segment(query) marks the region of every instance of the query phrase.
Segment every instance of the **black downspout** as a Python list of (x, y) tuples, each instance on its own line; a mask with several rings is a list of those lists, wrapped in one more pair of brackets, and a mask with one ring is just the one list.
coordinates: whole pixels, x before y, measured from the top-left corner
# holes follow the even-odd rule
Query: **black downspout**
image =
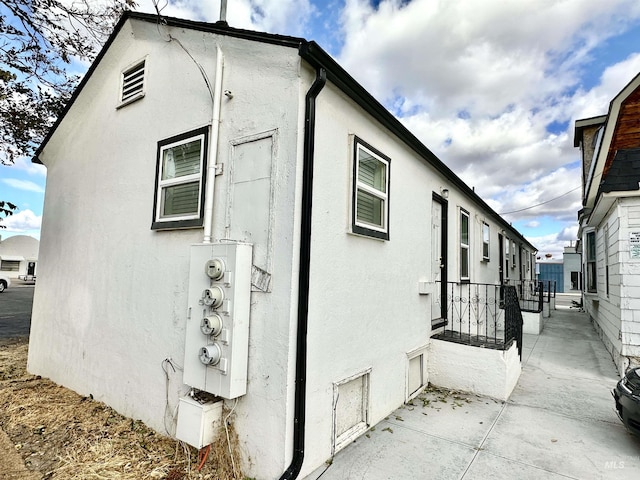
[(285, 472), (281, 475), (280, 480), (291, 480), (296, 479), (301, 469), (304, 458), (305, 436), (306, 382), (307, 352), (307, 334), (309, 290), (312, 211), (313, 180), (316, 104), (316, 99), (326, 82), (326, 69), (318, 68), (315, 80), (306, 94), (305, 105), (305, 121), (303, 163), (302, 196), (302, 210), (298, 291), (298, 310), (295, 396), (293, 442), (294, 449), (291, 463)]

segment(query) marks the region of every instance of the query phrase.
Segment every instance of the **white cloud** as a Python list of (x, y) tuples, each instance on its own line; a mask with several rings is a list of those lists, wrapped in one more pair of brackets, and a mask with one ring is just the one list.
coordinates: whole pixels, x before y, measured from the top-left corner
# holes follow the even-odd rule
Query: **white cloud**
[[(307, 28), (309, 20), (315, 9), (309, 0), (232, 0), (227, 3), (227, 21), (231, 27), (248, 29), (266, 32), (293, 35), (303, 35)], [(220, 17), (220, 0), (179, 0), (170, 2), (160, 13), (166, 16), (211, 22), (217, 22)], [(150, 2), (140, 6), (137, 10), (155, 14), (155, 10)], [(163, 6), (164, 2), (160, 2), (159, 8)]]
[(570, 227), (565, 228), (558, 234), (557, 239), (576, 243), (575, 242), (577, 239), (578, 229), (578, 225)]
[(351, 72), (380, 98), (388, 98), (392, 93), (423, 100), (423, 104), (434, 114), (451, 114), (462, 106), (471, 114), (499, 114), (511, 105), (529, 101), (533, 98), (539, 101), (562, 92), (578, 83), (580, 77), (576, 70), (587, 60), (590, 49), (606, 38), (621, 31), (627, 22), (640, 16), (640, 8), (635, 0), (621, 0), (604, 3), (598, 0), (524, 1), (483, 0), (483, 2), (415, 0), (406, 5), (396, 0), (382, 1), (377, 11), (365, 0), (347, 0), (344, 15), (346, 40), (341, 59)]
[(588, 91), (579, 91), (572, 97), (573, 107), (573, 119), (587, 118), (607, 114), (609, 105), (611, 101), (640, 71), (640, 53), (634, 53), (624, 60), (620, 62), (607, 67), (602, 74), (598, 85)]
[[(570, 228), (575, 228), (581, 197), (581, 173), (579, 150), (573, 147), (573, 122), (577, 119), (606, 113), (610, 101), (640, 70), (640, 53), (605, 69), (596, 87), (586, 88), (582, 80), (592, 66), (594, 51), (609, 38), (620, 34), (640, 19), (640, 3), (634, 0), (616, 0), (604, 3), (599, 0), (535, 0), (470, 2), (466, 0), (449, 0), (445, 2), (385, 0), (375, 9), (367, 0), (347, 0), (343, 15), (345, 44), (339, 59), (347, 70), (379, 99), (392, 107), (411, 131), (498, 212), (522, 211), (505, 216), (511, 221), (523, 220), (539, 223), (543, 215)], [(563, 240), (553, 235), (530, 240), (561, 252)], [(561, 130), (548, 131), (550, 124), (566, 126)]]
[(35, 182), (17, 179), (12, 178), (2, 179), (2, 182), (11, 187), (15, 189), (29, 191), (39, 193), (44, 193), (44, 188), (40, 185), (36, 184)]
[(569, 246), (569, 241), (558, 239), (558, 234), (551, 234), (537, 237), (529, 237), (528, 240), (538, 248), (538, 256), (542, 257), (543, 261), (545, 259), (545, 255), (550, 254), (549, 258), (562, 259), (564, 248), (565, 246)]
[(32, 230), (39, 230), (41, 226), (42, 216), (38, 216), (31, 210), (27, 209), (18, 212), (8, 217), (2, 219), (2, 225), (7, 228), (0, 231), (15, 232), (21, 233)]
[(18, 170), (23, 171), (30, 175), (35, 175), (46, 176), (46, 168), (44, 165), (33, 163), (30, 158), (24, 157), (17, 157), (12, 165), (4, 167)]
[(564, 248), (571, 245), (575, 246), (577, 238), (578, 227), (576, 225), (562, 229), (560, 233), (556, 233), (540, 236), (527, 238), (538, 248), (538, 256), (541, 256), (544, 260), (546, 254), (551, 254), (553, 259), (562, 259)]

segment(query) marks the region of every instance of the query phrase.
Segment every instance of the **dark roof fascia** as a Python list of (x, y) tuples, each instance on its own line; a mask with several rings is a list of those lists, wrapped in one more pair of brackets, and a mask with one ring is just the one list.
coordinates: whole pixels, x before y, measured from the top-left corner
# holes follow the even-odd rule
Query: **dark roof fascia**
[(130, 11), (125, 11), (119, 20), (110, 36), (92, 63), (62, 111), (35, 152), (31, 162), (41, 164), (39, 156), (65, 117), (115, 39), (128, 19), (133, 19), (157, 24), (160, 20), (168, 26), (215, 33), (244, 39), (294, 48), (298, 48), (305, 40), (301, 38), (257, 32), (229, 27), (225, 22), (210, 23), (193, 21), (169, 17), (160, 17), (156, 15)]
[[(161, 17), (163, 24), (168, 26), (219, 34), (227, 36), (265, 43), (296, 48), (306, 41), (304, 38), (275, 34), (254, 31), (231, 27), (225, 22), (218, 22), (212, 23), (188, 20), (172, 17), (165, 17)], [(136, 19), (153, 23), (157, 23), (159, 18), (158, 15), (135, 12), (126, 12), (128, 18)]]
[(583, 136), (583, 131), (585, 127), (598, 125), (602, 125), (606, 123), (608, 115), (602, 115), (598, 116), (582, 119), (576, 120), (574, 130), (574, 148), (579, 146)]
[(326, 69), (327, 73), (327, 79), (336, 86), (378, 121), (406, 144), (424, 160), (432, 166), (453, 184), (490, 214), (499, 223), (514, 233), (516, 237), (537, 252), (536, 248), (509, 223), (495, 211), (432, 152), (393, 115), (363, 87), (314, 41), (301, 43), (300, 50), (300, 56), (312, 65)]

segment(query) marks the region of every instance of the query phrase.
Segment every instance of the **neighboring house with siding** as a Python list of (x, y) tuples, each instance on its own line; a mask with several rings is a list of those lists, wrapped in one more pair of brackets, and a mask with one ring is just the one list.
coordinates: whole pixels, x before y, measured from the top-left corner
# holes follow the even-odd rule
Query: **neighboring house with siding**
[(3, 239), (0, 236), (0, 272), (7, 275), (11, 278), (16, 278), (24, 276), (32, 276), (36, 275), (39, 247), (39, 242), (36, 238), (25, 235), (16, 235)]
[[(208, 411), (185, 395), (191, 387), (220, 396), (234, 409), (235, 424), (245, 456), (245, 471), (254, 478), (276, 478), (284, 471), (306, 474), (428, 385), (431, 337), (446, 328), (447, 286), (535, 278), (535, 248), (480, 198), (315, 43), (296, 38), (235, 29), (229, 27), (129, 12), (122, 18), (63, 113), (38, 150), (35, 160), (47, 166), (39, 277), (34, 300), (28, 370), (107, 403), (119, 411), (199, 447), (210, 440), (206, 432), (198, 432), (186, 413), (209, 420)], [(168, 384), (161, 366), (170, 363), (184, 367), (171, 369)]]
[(590, 316), (612, 356), (621, 375), (629, 366), (640, 366), (640, 75), (635, 77), (611, 102), (606, 115), (579, 120), (575, 123), (574, 146), (581, 148), (583, 167), (583, 207), (579, 213), (579, 236), (581, 243), (583, 270), (584, 307)]

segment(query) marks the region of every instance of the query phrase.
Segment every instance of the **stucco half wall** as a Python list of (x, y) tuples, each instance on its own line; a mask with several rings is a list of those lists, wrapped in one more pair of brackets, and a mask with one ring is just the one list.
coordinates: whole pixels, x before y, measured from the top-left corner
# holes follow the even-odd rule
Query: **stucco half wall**
[(531, 334), (538, 335), (542, 332), (544, 323), (543, 321), (542, 312), (526, 312), (522, 311), (523, 323), (523, 333), (527, 334)]
[(428, 370), (430, 383), (442, 387), (484, 395), (503, 400), (507, 400), (516, 385), (521, 372), (521, 366), (516, 343), (514, 342), (509, 349), (504, 351), (477, 347), (439, 340), (431, 339)]

